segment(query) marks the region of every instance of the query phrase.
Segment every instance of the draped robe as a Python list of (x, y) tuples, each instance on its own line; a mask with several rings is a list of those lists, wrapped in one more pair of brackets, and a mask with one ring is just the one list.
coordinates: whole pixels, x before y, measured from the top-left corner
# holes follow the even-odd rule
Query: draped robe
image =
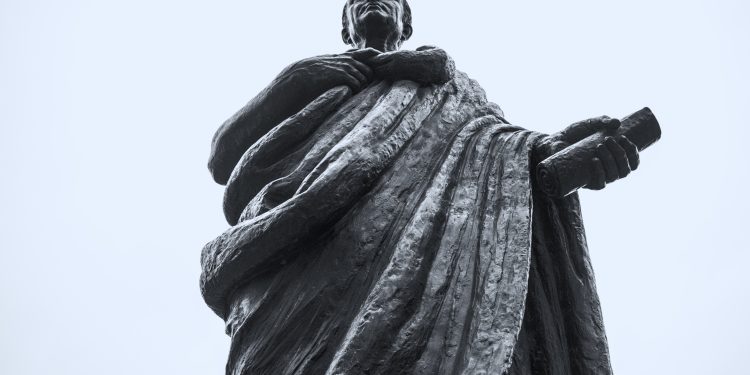
[(224, 211), (233, 226), (203, 248), (201, 288), (206, 303), (225, 321), (231, 345), (226, 374), (610, 374), (607, 345), (576, 194), (563, 199), (550, 199), (535, 190), (531, 171), (535, 163), (534, 145), (544, 136), (507, 123), (499, 107), (489, 102), (480, 86), (460, 71), (447, 83), (421, 86), (413, 81), (375, 82), (355, 95), (346, 87), (333, 88), (255, 141), (237, 164), (227, 186)]

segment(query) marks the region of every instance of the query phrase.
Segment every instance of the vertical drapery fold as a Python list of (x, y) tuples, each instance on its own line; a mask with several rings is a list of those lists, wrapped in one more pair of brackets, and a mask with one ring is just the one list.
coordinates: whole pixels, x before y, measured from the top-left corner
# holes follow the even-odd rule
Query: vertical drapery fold
[[(565, 369), (554, 373), (598, 374), (608, 372), (607, 347), (576, 201), (549, 201), (535, 193), (530, 173), (533, 146), (542, 135), (508, 124), (497, 106), (489, 102), (477, 83), (458, 71), (454, 79), (443, 85), (420, 86), (410, 81), (376, 83), (354, 96), (345, 88), (333, 89), (258, 140), (236, 167), (227, 189), (228, 217), (239, 222), (203, 248), (201, 288), (208, 305), (225, 320), (232, 342), (227, 374), (501, 374), (533, 368), (554, 355), (566, 355)], [(526, 349), (537, 342), (542, 330), (555, 330), (560, 345), (537, 345), (551, 352), (531, 353)], [(532, 330), (530, 321), (545, 321)], [(585, 359), (567, 357), (584, 353)]]

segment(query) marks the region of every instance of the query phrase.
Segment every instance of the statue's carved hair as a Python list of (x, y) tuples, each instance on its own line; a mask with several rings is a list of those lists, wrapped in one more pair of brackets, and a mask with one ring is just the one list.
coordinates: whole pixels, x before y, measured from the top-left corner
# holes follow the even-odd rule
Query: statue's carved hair
[[(411, 36), (412, 24), (412, 12), (407, 0), (402, 0), (403, 8), (404, 13), (402, 19), (404, 31), (404, 36), (403, 41), (407, 40)], [(342, 21), (342, 36), (346, 44), (353, 44), (348, 33), (348, 23), (347, 14), (348, 0), (344, 6), (343, 10)]]

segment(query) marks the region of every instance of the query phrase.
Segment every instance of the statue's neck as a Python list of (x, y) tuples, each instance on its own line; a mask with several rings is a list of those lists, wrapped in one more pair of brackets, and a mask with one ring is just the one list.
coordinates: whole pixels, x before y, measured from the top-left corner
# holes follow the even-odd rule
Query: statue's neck
[(359, 48), (373, 48), (378, 50), (382, 52), (390, 52), (398, 50), (401, 44), (396, 42), (387, 40), (387, 38), (367, 38), (362, 44)]

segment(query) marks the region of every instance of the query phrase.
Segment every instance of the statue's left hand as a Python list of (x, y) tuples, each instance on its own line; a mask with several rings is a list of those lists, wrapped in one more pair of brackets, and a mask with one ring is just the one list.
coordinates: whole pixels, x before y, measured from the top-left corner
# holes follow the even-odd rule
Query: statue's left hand
[[(625, 177), (638, 168), (639, 162), (639, 151), (635, 144), (624, 136), (605, 136), (602, 142), (597, 144), (592, 160), (582, 160), (584, 167), (591, 168), (592, 181), (584, 187), (594, 190), (601, 190), (608, 184)], [(620, 121), (606, 116), (601, 116), (572, 124), (563, 130), (547, 137), (540, 143), (538, 149), (542, 155), (549, 156), (598, 132), (614, 132), (620, 125)]]

